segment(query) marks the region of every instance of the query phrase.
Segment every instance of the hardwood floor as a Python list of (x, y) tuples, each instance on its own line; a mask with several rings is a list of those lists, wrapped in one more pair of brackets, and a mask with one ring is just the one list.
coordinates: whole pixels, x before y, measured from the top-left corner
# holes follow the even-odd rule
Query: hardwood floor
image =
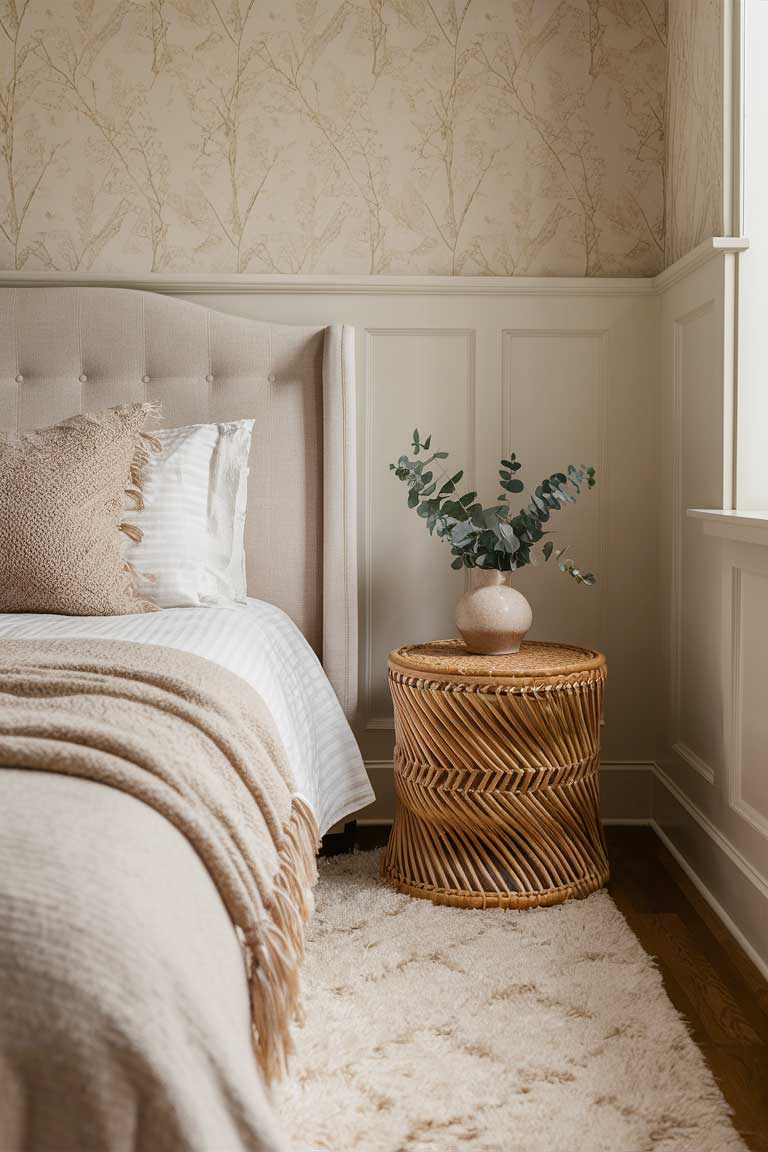
[(752, 1152), (768, 1152), (768, 984), (704, 900), (651, 828), (615, 827), (606, 828), (611, 866), (609, 891), (646, 951), (656, 959), (671, 1001), (684, 1016), (734, 1114), (735, 1125)]
[[(606, 829), (611, 867), (610, 893), (647, 952), (656, 959), (670, 999), (687, 1020), (693, 1037), (702, 1051), (734, 1115), (734, 1123), (752, 1152), (768, 1152), (768, 984), (711, 910), (663, 844), (649, 827), (612, 826)], [(354, 841), (365, 850), (386, 843), (387, 827), (357, 827)]]

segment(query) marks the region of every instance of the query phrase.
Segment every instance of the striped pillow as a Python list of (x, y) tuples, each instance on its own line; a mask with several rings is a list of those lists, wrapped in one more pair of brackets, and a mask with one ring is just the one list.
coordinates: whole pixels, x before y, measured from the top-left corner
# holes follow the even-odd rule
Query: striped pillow
[(143, 508), (126, 514), (125, 519), (141, 530), (142, 539), (130, 543), (125, 555), (133, 570), (137, 593), (159, 608), (246, 603), (245, 559), (243, 543), (247, 494), (248, 457), (254, 420), (190, 426), (153, 432), (160, 445), (160, 451), (151, 457), (143, 472)]

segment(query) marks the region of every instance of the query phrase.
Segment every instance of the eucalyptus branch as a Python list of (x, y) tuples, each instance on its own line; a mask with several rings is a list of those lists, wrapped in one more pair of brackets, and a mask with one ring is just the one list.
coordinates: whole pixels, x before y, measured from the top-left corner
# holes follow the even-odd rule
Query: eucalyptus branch
[[(575, 501), (585, 487), (590, 490), (595, 484), (595, 468), (569, 465), (566, 472), (553, 473), (534, 488), (526, 505), (515, 514), (510, 507), (510, 496), (524, 492), (525, 484), (516, 476), (522, 467), (514, 453), (501, 460), (498, 473), (501, 491), (494, 506), (484, 507), (473, 490), (458, 496), (457, 487), (463, 476), (463, 469), (447, 476), (436, 477), (431, 465), (448, 458), (448, 452), (436, 450), (419, 459), (431, 449), (431, 434), (422, 441), (417, 427), (414, 431), (411, 448), (413, 459), (406, 453), (388, 467), (407, 486), (407, 505), (424, 519), (429, 533), (450, 544), (453, 569), (478, 568), (485, 570), (515, 571), (533, 562), (533, 549), (549, 534), (544, 528), (553, 512)], [(556, 551), (552, 541), (545, 541), (541, 550), (545, 562), (554, 554), (560, 569), (578, 583), (591, 585), (596, 582), (593, 573), (579, 571), (564, 548)]]

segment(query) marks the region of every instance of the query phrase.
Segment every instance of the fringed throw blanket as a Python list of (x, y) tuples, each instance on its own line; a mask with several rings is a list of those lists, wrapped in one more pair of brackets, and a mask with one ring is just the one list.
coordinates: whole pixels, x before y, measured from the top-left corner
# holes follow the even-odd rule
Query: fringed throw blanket
[(298, 1008), (299, 970), (303, 954), (303, 927), (310, 910), (318, 836), (312, 812), (293, 792), (288, 766), (262, 699), (240, 678), (199, 657), (166, 648), (114, 641), (24, 641), (0, 644), (0, 766), (80, 777), (120, 790), (150, 806), (174, 825), (194, 848), (214, 882), (240, 940), (249, 978), (254, 1046), (267, 1081), (282, 1072), (289, 1045), (289, 1025)]

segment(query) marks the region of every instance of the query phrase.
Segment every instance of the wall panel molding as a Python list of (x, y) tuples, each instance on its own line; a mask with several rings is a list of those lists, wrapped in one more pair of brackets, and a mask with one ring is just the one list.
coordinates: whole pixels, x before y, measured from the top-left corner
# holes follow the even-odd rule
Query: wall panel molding
[(683, 646), (684, 532), (687, 514), (686, 502), (683, 498), (685, 455), (684, 446), (685, 388), (684, 336), (688, 326), (702, 319), (713, 316), (716, 308), (715, 296), (708, 296), (686, 310), (676, 312), (672, 320), (672, 478), (671, 493), (672, 515), (672, 567), (670, 615), (670, 677), (672, 749), (682, 760), (710, 785), (714, 785), (715, 775), (714, 768), (681, 737)]
[(750, 883), (756, 888), (763, 899), (768, 901), (768, 877), (750, 861), (732, 841), (712, 821), (660, 765), (656, 764), (654, 771), (655, 778), (659, 785), (668, 792), (696, 823), (721, 852), (733, 863)]
[[(735, 430), (741, 398), (736, 379), (736, 351), (741, 307), (736, 289), (740, 246), (722, 246), (717, 261), (690, 257), (679, 262), (674, 276), (661, 274), (661, 394), (660, 423), (662, 487), (668, 527), (661, 544), (660, 587), (670, 589), (662, 628), (669, 664), (653, 791), (653, 827), (722, 921), (767, 976), (768, 968), (768, 792), (764, 785), (768, 692), (762, 670), (768, 639), (768, 520), (756, 514), (727, 512), (734, 502)], [(690, 506), (720, 511), (687, 514)]]
[[(599, 481), (581, 511), (595, 509), (595, 539), (587, 549), (580, 549), (577, 560), (599, 573), (598, 584), (590, 592), (589, 609), (596, 600), (597, 610), (594, 630), (589, 625), (589, 635), (594, 645), (603, 645), (608, 631), (607, 615), (610, 589), (610, 565), (608, 553), (608, 497), (611, 481), (609, 462), (609, 433), (608, 342), (611, 328), (583, 325), (579, 327), (504, 327), (500, 332), (501, 449), (515, 448), (526, 453), (525, 443), (519, 444), (519, 413), (520, 393), (529, 382), (519, 377), (516, 361), (520, 356), (520, 344), (539, 342), (542, 362), (550, 361), (535, 385), (538, 402), (552, 420), (561, 409), (558, 397), (554, 403), (548, 401), (548, 390), (566, 384), (566, 401), (573, 392), (576, 378), (585, 391), (578, 396), (579, 412), (566, 422), (569, 439), (585, 437), (595, 441), (581, 452), (571, 449), (577, 458), (565, 460), (560, 450), (546, 457), (554, 468), (565, 467), (566, 462), (594, 464)], [(551, 365), (563, 344), (569, 350), (567, 374), (553, 373)], [(527, 456), (523, 461), (528, 477), (542, 478), (547, 469), (534, 464)], [(590, 357), (594, 365), (579, 376), (580, 363), (588, 363)], [(559, 541), (573, 543), (565, 529)], [(560, 535), (560, 525), (555, 519), (552, 530)], [(607, 720), (605, 711), (601, 723), (605, 727)], [(530, 370), (530, 357), (525, 366)], [(562, 452), (570, 450), (564, 444)]]
[(722, 921), (764, 975), (768, 978), (768, 879), (708, 817), (660, 766), (656, 765), (654, 774), (653, 811), (651, 825)]
[[(458, 277), (152, 276), (132, 277), (8, 274), (4, 282), (19, 285), (62, 283), (148, 289), (191, 299), (223, 312), (279, 323), (321, 325), (341, 321), (355, 327), (358, 401), (360, 586), (360, 688), (359, 739), (367, 761), (391, 759), (394, 725), (386, 683), (386, 650), (394, 645), (454, 634), (453, 609), (463, 586), (462, 574), (450, 571), (447, 547), (428, 537), (423, 525), (405, 506), (404, 491), (386, 468), (406, 448), (413, 425), (432, 432), (486, 503), (496, 497), (496, 463), (504, 430), (503, 359), (524, 349), (535, 378), (526, 382), (527, 416), (517, 422), (515, 441), (528, 483), (540, 480), (537, 461), (549, 441), (558, 469), (585, 451), (600, 471), (598, 487), (552, 526), (560, 543), (574, 543), (574, 557), (598, 573), (597, 589), (579, 588), (551, 567), (519, 573), (521, 589), (535, 602), (535, 635), (605, 648), (609, 660), (608, 725), (603, 728), (605, 758), (649, 760), (654, 754), (653, 702), (647, 686), (653, 682), (656, 591), (644, 568), (655, 546), (656, 520), (649, 497), (656, 483), (652, 451), (659, 384), (657, 342), (659, 313), (653, 281)], [(627, 619), (627, 597), (635, 607)], [(510, 422), (509, 394), (504, 420)]]
[(710, 785), (714, 785), (715, 779), (714, 769), (694, 751), (687, 745), (679, 740), (672, 744), (672, 750)]
[[(429, 341), (464, 340), (464, 430), (463, 463), (466, 483), (474, 488), (476, 480), (476, 380), (477, 334), (475, 328), (431, 327), (368, 327), (365, 333), (365, 376), (363, 388), (365, 411), (364, 486), (364, 567), (365, 577), (363, 639), (363, 702), (364, 728), (369, 731), (394, 731), (394, 721), (391, 714), (377, 715), (374, 700), (374, 669), (373, 646), (375, 639), (374, 607), (377, 558), (373, 555), (376, 535), (376, 513), (374, 497), (374, 468), (381, 465), (376, 452), (377, 386), (374, 374), (374, 345), (377, 340), (386, 339), (392, 340), (417, 338)], [(424, 548), (437, 545), (425, 532), (423, 543)], [(379, 675), (385, 675), (385, 670), (379, 669)]]
[(744, 684), (749, 671), (745, 669), (745, 637), (756, 628), (768, 631), (768, 621), (750, 617), (748, 599), (745, 590), (753, 580), (763, 582), (768, 588), (768, 567), (761, 569), (733, 561), (727, 565), (726, 583), (730, 601), (730, 610), (726, 607), (726, 629), (728, 642), (726, 648), (726, 665), (730, 672), (729, 714), (727, 725), (727, 773), (728, 801), (730, 808), (742, 818), (758, 833), (768, 841), (768, 812), (761, 812), (744, 797), (744, 755), (743, 740), (745, 725), (751, 722), (745, 713)]

